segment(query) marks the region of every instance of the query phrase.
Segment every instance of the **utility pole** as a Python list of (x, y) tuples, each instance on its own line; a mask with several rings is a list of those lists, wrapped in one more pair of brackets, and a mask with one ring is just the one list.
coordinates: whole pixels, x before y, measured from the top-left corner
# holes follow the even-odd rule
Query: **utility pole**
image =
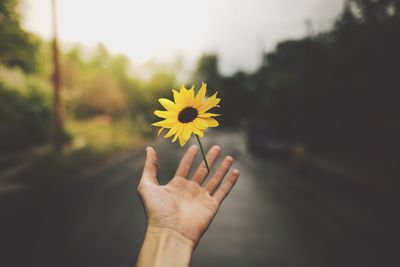
[(52, 45), (53, 63), (53, 74), (52, 78), (53, 84), (53, 147), (55, 152), (58, 153), (62, 150), (62, 130), (63, 128), (62, 123), (63, 117), (63, 113), (60, 96), (61, 84), (60, 66), (59, 59), (59, 51), (57, 33), (57, 11), (56, 0), (51, 0), (52, 10), (52, 15), (53, 37)]

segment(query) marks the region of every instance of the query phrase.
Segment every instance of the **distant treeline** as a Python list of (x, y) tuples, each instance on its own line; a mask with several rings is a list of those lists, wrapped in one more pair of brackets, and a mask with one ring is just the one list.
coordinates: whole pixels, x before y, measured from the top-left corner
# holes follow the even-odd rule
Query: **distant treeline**
[(263, 55), (263, 65), (254, 73), (248, 74), (239, 72), (229, 77), (221, 76), (218, 71), (218, 59), (216, 55), (205, 55), (200, 59), (196, 77), (208, 81), (213, 88), (221, 88), (224, 125), (228, 126), (243, 122), (251, 122), (266, 125), (287, 139), (298, 139), (308, 143), (347, 147), (367, 152), (396, 152), (400, 147), (400, 66), (400, 0), (348, 0), (343, 10), (331, 30), (298, 40), (290, 40), (279, 43), (273, 52)]
[[(353, 148), (367, 152), (397, 152), (400, 148), (400, 92), (400, 0), (348, 0), (331, 30), (296, 40), (291, 40), (279, 43), (274, 51), (263, 55), (263, 63), (255, 73), (240, 72), (228, 77), (218, 73), (218, 55), (204, 55), (198, 61), (193, 77), (195, 83), (206, 81), (211, 90), (219, 89), (222, 100), (221, 107), (223, 115), (219, 118), (225, 127), (250, 124), (269, 128), (283, 138), (309, 143)], [(180, 64), (165, 65), (154, 63), (147, 80), (130, 74), (130, 61), (124, 55), (113, 55), (101, 44), (93, 51), (87, 54), (79, 45), (61, 53), (62, 73), (62, 97), (66, 119), (87, 119), (99, 115), (107, 115), (113, 120), (128, 119), (145, 131), (148, 124), (155, 119), (152, 112), (158, 104), (156, 98), (170, 95), (169, 90), (177, 85), (176, 74)], [(18, 0), (0, 0), (0, 150), (23, 148), (49, 141), (51, 134), (51, 76), (52, 72), (50, 44), (23, 29), (20, 24), (21, 17), (18, 11)]]

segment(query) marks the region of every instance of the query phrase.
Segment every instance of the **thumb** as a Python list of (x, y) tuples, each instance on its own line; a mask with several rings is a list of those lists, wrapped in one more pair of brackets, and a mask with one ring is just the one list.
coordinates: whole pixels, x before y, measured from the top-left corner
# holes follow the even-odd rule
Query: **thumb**
[(147, 147), (146, 150), (146, 157), (144, 165), (144, 167), (140, 183), (141, 184), (147, 183), (158, 184), (158, 182), (156, 176), (157, 176), (158, 160), (155, 150), (151, 147)]

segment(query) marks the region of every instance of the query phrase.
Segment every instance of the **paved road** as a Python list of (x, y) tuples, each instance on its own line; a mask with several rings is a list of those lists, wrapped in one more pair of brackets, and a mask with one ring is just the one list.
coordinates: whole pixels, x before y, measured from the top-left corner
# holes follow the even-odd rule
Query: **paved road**
[[(210, 228), (195, 251), (192, 266), (333, 266), (396, 266), (398, 211), (390, 197), (377, 193), (372, 189), (345, 180), (330, 174), (312, 170), (299, 174), (290, 168), (286, 162), (269, 158), (256, 157), (247, 152), (242, 133), (220, 132), (211, 132), (205, 140), (205, 146), (210, 147), (214, 142), (222, 145), (224, 153), (232, 155), (236, 160), (236, 167), (241, 170), (241, 177), (234, 190), (224, 203)], [(39, 190), (32, 189), (23, 193), (0, 197), (0, 257), (0, 266), (122, 266), (133, 266), (143, 237), (145, 221), (143, 212), (135, 190), (140, 174), (145, 153), (136, 153), (78, 180), (72, 179), (66, 185), (42, 184)], [(174, 144), (160, 140), (154, 144), (160, 158), (161, 184), (171, 177), (183, 151)]]

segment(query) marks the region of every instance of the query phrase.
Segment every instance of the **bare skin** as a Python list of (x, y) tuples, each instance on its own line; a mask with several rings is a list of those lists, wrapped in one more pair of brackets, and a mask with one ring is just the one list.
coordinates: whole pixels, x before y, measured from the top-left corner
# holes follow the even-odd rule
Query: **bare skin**
[[(191, 255), (193, 250), (210, 224), (222, 202), (230, 192), (239, 177), (239, 171), (235, 169), (229, 173), (234, 160), (229, 156), (225, 157), (215, 174), (204, 185), (203, 183), (207, 175), (207, 170), (203, 162), (199, 166), (189, 181), (188, 176), (199, 150), (197, 146), (191, 146), (181, 160), (174, 177), (165, 185), (159, 185), (157, 178), (157, 157), (155, 151), (150, 147), (146, 149), (146, 160), (142, 176), (138, 188), (138, 192), (144, 205), (147, 217), (147, 228), (145, 238), (138, 259), (137, 266), (189, 266)], [(207, 155), (207, 160), (211, 168), (221, 152), (220, 146), (212, 146)]]

